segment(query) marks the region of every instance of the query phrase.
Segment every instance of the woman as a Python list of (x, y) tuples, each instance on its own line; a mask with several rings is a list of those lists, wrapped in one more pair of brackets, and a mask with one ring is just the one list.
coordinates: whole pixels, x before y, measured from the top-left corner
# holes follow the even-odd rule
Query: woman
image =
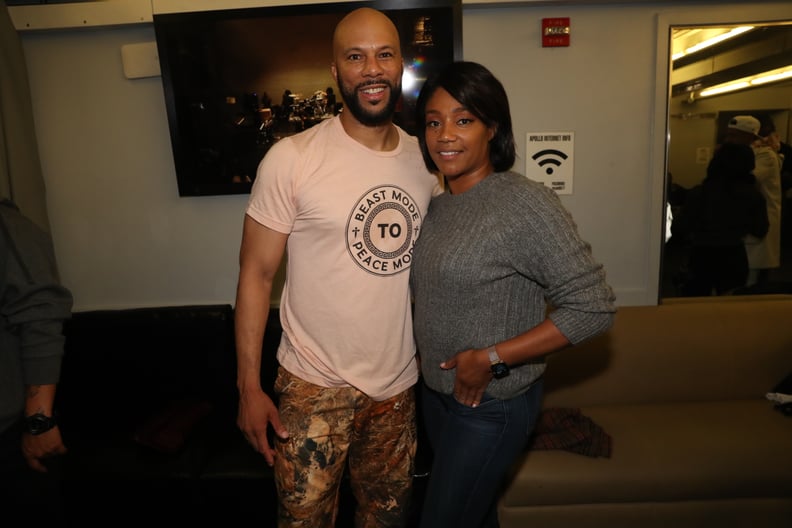
[(545, 355), (605, 331), (612, 324), (614, 293), (606, 283), (603, 267), (593, 260), (589, 245), (579, 238), (575, 224), (553, 191), (510, 170), (516, 155), (507, 95), (499, 81), (483, 66), (470, 62), (455, 62), (427, 80), (417, 101), (418, 137), (427, 167), (444, 175), (447, 191), (433, 199), (414, 252), (411, 279), (415, 302), (415, 334), (421, 360), (423, 384), (421, 396), (425, 423), (434, 458), (420, 525), (431, 528), (497, 526), (496, 501), (499, 487), (510, 466), (525, 448), (540, 410)]

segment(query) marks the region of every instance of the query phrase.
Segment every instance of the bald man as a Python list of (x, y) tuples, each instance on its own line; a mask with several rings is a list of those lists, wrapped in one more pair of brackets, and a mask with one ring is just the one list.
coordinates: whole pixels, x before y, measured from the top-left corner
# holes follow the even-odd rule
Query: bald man
[[(387, 15), (369, 8), (360, 8), (341, 19), (334, 32), (331, 71), (344, 104), (341, 114), (274, 144), (260, 164), (244, 218), (235, 317), (239, 397), (238, 425), (251, 445), (273, 466), (279, 498), (278, 527), (332, 527), (335, 523), (340, 482), (347, 467), (356, 501), (355, 527), (397, 527), (405, 524), (411, 490), (416, 440), (414, 385), (418, 378), (408, 282), (412, 251), (432, 194), (439, 190), (438, 180), (426, 170), (416, 141), (391, 120), (400, 95), (403, 64), (398, 31)], [(270, 307), (274, 278), (285, 253), (288, 257), (286, 278), (279, 311), (283, 334), (277, 353), (276, 404), (261, 387), (261, 346)]]

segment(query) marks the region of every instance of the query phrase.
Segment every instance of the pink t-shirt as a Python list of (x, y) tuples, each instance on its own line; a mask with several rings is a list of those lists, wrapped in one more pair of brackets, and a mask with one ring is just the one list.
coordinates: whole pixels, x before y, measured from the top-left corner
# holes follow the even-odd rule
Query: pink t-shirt
[(324, 387), (352, 386), (377, 400), (387, 399), (412, 386), (418, 377), (410, 304), (409, 273), (412, 251), (432, 194), (438, 190), (438, 179), (426, 170), (416, 139), (401, 130), (399, 147), (387, 153), (368, 149), (347, 135), (337, 116), (296, 135), (282, 139), (272, 147), (259, 166), (246, 213), (260, 223), (276, 231), (289, 234), (287, 245), (287, 274), (279, 308), (283, 334), (277, 355), (280, 364), (295, 376)]

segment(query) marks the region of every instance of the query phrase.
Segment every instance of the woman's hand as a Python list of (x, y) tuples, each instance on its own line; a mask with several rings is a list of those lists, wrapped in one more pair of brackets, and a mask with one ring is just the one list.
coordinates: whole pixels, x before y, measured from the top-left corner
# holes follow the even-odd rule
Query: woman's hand
[(459, 353), (447, 361), (440, 364), (441, 368), (447, 370), (456, 369), (454, 389), (454, 396), (460, 403), (473, 407), (477, 407), (492, 377), (489, 359), (486, 349), (469, 349)]

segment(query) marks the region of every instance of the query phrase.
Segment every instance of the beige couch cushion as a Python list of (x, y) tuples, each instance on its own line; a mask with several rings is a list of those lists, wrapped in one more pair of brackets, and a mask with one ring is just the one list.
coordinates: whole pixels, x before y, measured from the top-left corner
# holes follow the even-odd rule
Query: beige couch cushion
[(773, 409), (771, 401), (758, 400), (589, 407), (581, 410), (613, 437), (612, 458), (591, 458), (563, 451), (532, 451), (527, 454), (501, 501), (505, 508), (545, 505), (691, 500), (762, 497), (792, 497), (792, 419)]
[(759, 399), (792, 370), (792, 301), (785, 298), (752, 302), (690, 301), (686, 303), (619, 308), (613, 327), (605, 334), (580, 345), (561, 351), (548, 358), (545, 386), (547, 406), (568, 407), (621, 404)]
[(696, 501), (611, 503), (538, 506), (501, 509), (499, 514), (500, 528), (715, 528), (789, 528), (792, 517), (792, 498), (749, 498)]

